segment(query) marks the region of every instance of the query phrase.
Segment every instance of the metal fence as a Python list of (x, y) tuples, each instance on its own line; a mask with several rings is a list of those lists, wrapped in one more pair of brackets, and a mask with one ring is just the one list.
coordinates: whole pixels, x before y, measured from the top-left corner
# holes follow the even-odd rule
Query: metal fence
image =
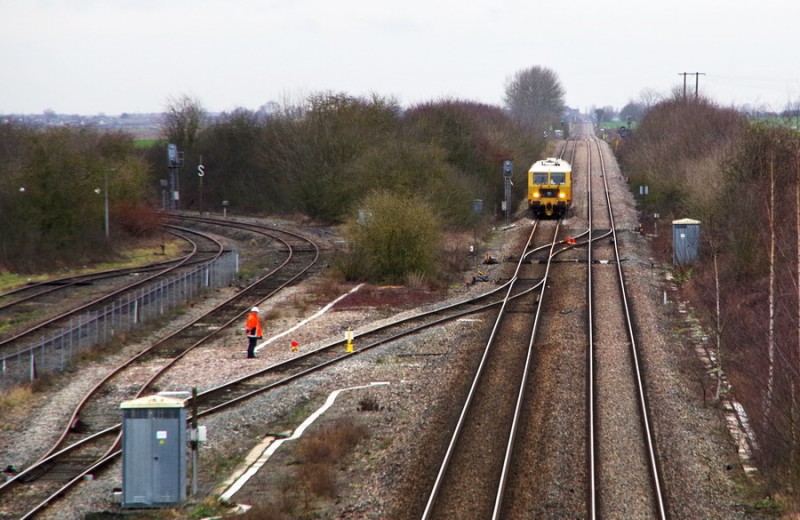
[(190, 271), (167, 279), (156, 281), (129, 294), (100, 309), (91, 310), (71, 319), (67, 326), (40, 339), (34, 347), (27, 346), (14, 353), (0, 355), (0, 388), (31, 381), (44, 374), (64, 371), (75, 355), (84, 350), (107, 343), (116, 335), (134, 330), (148, 321), (161, 316), (169, 311), (196, 299), (212, 288), (228, 285), (235, 279), (238, 269), (238, 253), (227, 252), (214, 261), (199, 265)]

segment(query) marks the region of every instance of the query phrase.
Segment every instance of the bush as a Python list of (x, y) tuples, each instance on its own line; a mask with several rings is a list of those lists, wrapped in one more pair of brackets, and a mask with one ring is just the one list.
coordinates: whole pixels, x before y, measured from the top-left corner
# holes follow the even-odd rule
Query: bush
[(359, 273), (349, 273), (360, 278), (379, 283), (403, 284), (411, 272), (418, 276), (435, 276), (441, 254), (441, 229), (435, 214), (423, 200), (415, 196), (400, 196), (384, 191), (370, 194), (364, 201), (361, 212), (361, 221), (355, 217), (346, 230), (351, 249), (353, 263), (362, 266), (363, 270)]
[[(12, 124), (0, 124), (0, 208), (4, 223), (0, 228), (0, 266), (16, 272), (34, 272), (40, 270), (52, 270), (54, 266), (69, 266), (113, 257), (113, 242), (125, 238), (114, 225), (117, 221), (117, 204), (136, 206), (144, 203), (147, 192), (145, 164), (139, 159), (130, 136), (119, 133), (106, 133), (86, 128), (64, 128), (40, 130)], [(106, 196), (112, 205), (110, 217), (114, 231), (111, 242), (104, 235), (104, 200)]]
[(304, 440), (299, 447), (300, 457), (305, 464), (335, 464), (352, 451), (353, 447), (359, 443), (367, 434), (367, 430), (350, 419), (341, 419), (326, 427), (317, 434)]
[(721, 108), (704, 98), (688, 100), (677, 98), (660, 103), (648, 111), (630, 138), (625, 141), (619, 152), (620, 162), (635, 191), (639, 185), (649, 185), (649, 195), (642, 200), (642, 209), (660, 213), (666, 218), (672, 217), (681, 218), (690, 215), (694, 218), (703, 218), (714, 210), (720, 191), (716, 189), (723, 179), (723, 164), (730, 151), (737, 146), (747, 126), (746, 118), (731, 109)]
[(121, 202), (115, 206), (117, 217), (117, 222), (122, 230), (128, 234), (135, 237), (143, 237), (152, 236), (161, 231), (162, 216), (150, 208), (126, 202)]

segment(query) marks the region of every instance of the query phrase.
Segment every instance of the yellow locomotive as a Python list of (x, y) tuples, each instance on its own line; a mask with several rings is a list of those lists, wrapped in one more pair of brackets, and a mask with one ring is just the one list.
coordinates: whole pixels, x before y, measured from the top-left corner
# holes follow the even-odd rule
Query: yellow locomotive
[(536, 217), (562, 217), (571, 206), (572, 199), (571, 166), (568, 162), (558, 158), (548, 158), (534, 163), (528, 171), (528, 206)]

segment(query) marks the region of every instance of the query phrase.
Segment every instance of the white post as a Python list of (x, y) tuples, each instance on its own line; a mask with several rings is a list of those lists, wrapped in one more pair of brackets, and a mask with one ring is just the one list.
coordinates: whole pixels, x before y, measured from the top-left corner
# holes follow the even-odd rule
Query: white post
[(108, 172), (104, 171), (104, 207), (105, 215), (104, 226), (106, 239), (110, 238), (109, 215), (109, 208), (108, 185)]

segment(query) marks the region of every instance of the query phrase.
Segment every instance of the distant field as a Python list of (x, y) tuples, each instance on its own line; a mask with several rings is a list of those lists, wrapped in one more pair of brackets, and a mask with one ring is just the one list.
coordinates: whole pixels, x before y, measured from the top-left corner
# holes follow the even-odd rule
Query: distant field
[(119, 257), (115, 262), (100, 263), (85, 267), (49, 273), (43, 273), (27, 275), (5, 272), (0, 272), (0, 292), (5, 292), (13, 288), (21, 286), (27, 283), (36, 283), (47, 279), (68, 276), (72, 276), (84, 273), (141, 266), (171, 258), (181, 257), (185, 243), (178, 239), (165, 239), (164, 236), (139, 240), (134, 246), (119, 253)]
[(636, 126), (636, 122), (629, 123), (620, 121), (605, 121), (599, 124), (600, 129), (605, 130), (609, 129), (612, 130), (616, 130), (622, 126), (628, 127), (633, 130)]
[(138, 138), (134, 140), (134, 144), (136, 148), (149, 148), (158, 143), (159, 139), (151, 138)]
[(761, 123), (775, 126), (791, 128), (797, 129), (800, 128), (800, 119), (796, 116), (778, 116), (768, 117), (757, 117), (751, 118), (751, 123)]

